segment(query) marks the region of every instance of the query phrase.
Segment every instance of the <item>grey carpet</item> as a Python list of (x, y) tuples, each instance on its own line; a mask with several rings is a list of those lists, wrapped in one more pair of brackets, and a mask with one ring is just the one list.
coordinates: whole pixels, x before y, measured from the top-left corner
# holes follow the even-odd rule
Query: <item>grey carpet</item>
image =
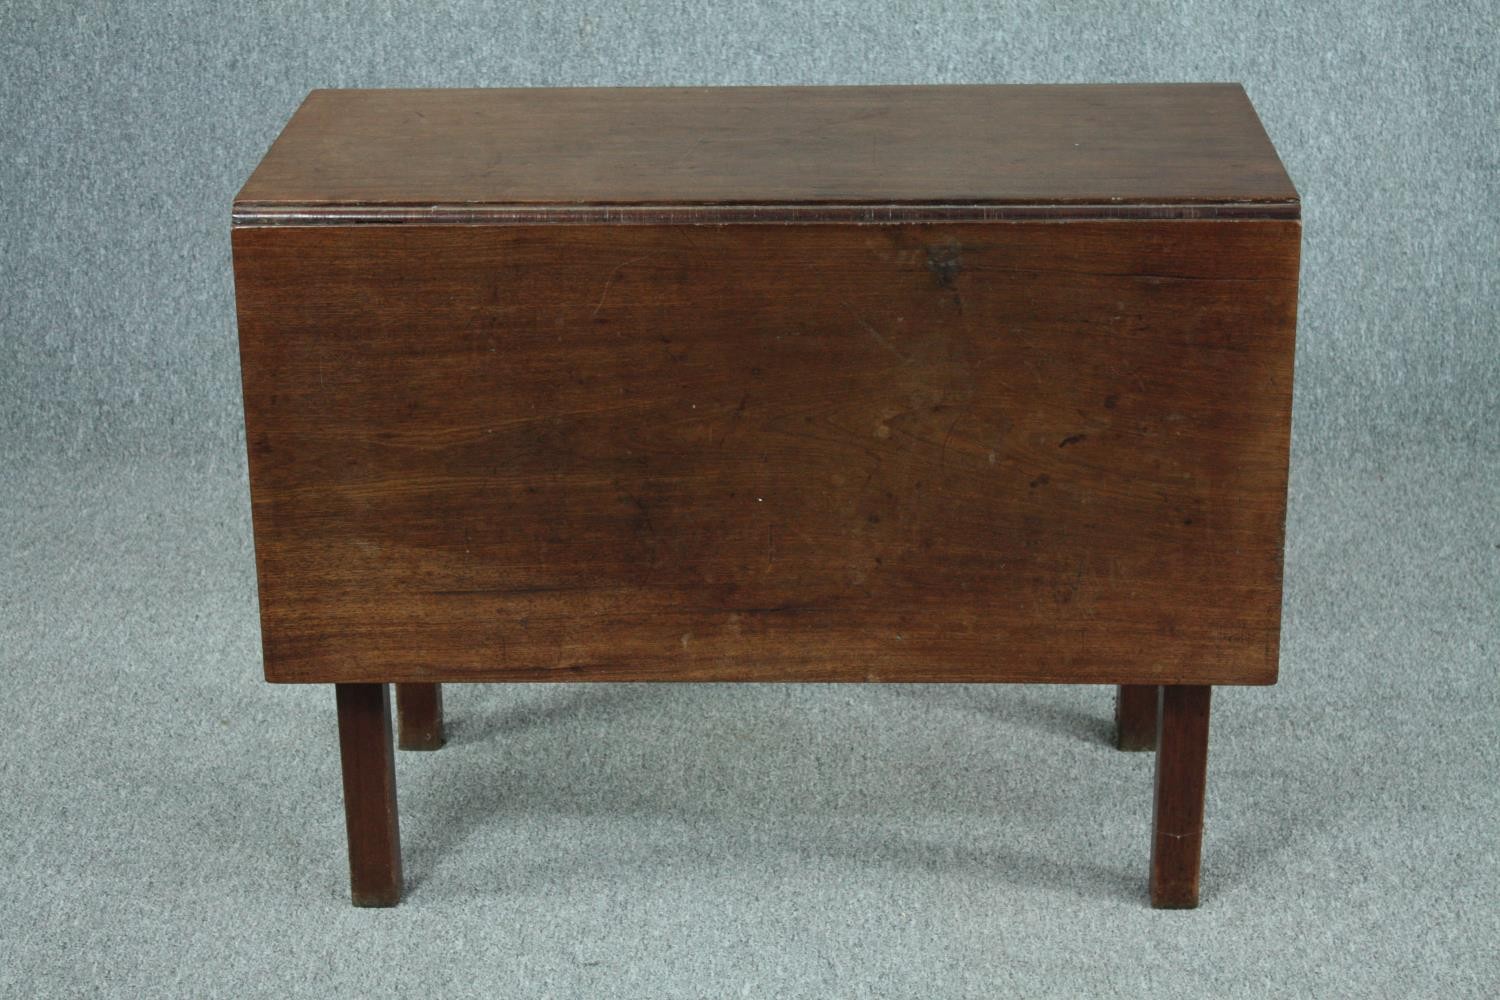
[[(1487, 997), (1500, 993), (1500, 745), (1500, 295), (1494, 255), (1500, 228), (1500, 9), (1489, 3), (977, 4), (369, 4), (72, 4), (13, 0), (0, 6), (0, 699), (0, 996), (476, 996), (766, 997), (1137, 996)], [(1155, 913), (1144, 902), (1151, 759), (1108, 748), (1109, 692), (1077, 687), (602, 686), (450, 688), (451, 746), (398, 760), (410, 896), (399, 910), (361, 912), (348, 907), (332, 698), (327, 688), (272, 688), (260, 682), (227, 239), (231, 196), (306, 89), (322, 86), (1156, 80), (1244, 80), (1305, 199), (1305, 251), (1281, 685), (1216, 694), (1202, 909)]]

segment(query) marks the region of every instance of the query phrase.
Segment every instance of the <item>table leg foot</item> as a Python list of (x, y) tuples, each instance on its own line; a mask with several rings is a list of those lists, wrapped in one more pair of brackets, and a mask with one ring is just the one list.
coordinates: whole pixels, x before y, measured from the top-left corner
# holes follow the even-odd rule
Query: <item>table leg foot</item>
[(1157, 908), (1192, 908), (1198, 906), (1201, 851), (1203, 827), (1211, 686), (1203, 685), (1173, 685), (1160, 687), (1157, 751), (1150, 878), (1151, 905)]
[(398, 744), (400, 749), (428, 751), (440, 749), (445, 743), (441, 683), (398, 683), (396, 689), (398, 728)]
[(1123, 751), (1151, 751), (1156, 749), (1158, 704), (1158, 685), (1119, 685), (1117, 693), (1115, 718), (1117, 748)]
[(402, 894), (402, 872), (397, 811), (394, 758), (387, 686), (383, 684), (342, 684), (335, 684), (337, 705), (351, 881), (352, 902), (357, 906), (381, 907), (397, 905)]

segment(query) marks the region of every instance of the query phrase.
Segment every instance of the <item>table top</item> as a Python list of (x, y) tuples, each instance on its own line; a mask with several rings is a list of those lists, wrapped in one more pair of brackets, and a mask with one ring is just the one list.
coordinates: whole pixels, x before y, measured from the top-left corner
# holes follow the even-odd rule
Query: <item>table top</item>
[(236, 225), (312, 225), (369, 222), (744, 222), (957, 220), (1052, 218), (1298, 218), (1298, 196), (1243, 89), (1237, 84), (1137, 84), (547, 89), (317, 90), (308, 95), (235, 200)]

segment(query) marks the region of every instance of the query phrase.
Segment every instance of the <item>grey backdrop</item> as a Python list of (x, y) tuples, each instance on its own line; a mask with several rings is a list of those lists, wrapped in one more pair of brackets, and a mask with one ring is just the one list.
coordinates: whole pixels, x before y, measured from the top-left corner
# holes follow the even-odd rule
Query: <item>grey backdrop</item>
[[(0, 575), (0, 990), (12, 995), (409, 995), (424, 981), (446, 995), (1493, 995), (1497, 982), (1497, 658), (1500, 654), (1500, 363), (1496, 253), (1500, 227), (1500, 7), (1491, 2), (851, 3), (121, 3), (7, 2), (0, 6)], [(259, 683), (228, 237), (231, 196), (310, 87), (1101, 81), (1242, 80), (1304, 197), (1304, 248), (1282, 684), (1217, 698), (1203, 910), (1166, 916), (1143, 908), (1150, 761), (1107, 749), (1108, 693), (1092, 688), (468, 688), (450, 694), (455, 743), (438, 756), (401, 760), (411, 899), (392, 914), (346, 908), (331, 695)]]

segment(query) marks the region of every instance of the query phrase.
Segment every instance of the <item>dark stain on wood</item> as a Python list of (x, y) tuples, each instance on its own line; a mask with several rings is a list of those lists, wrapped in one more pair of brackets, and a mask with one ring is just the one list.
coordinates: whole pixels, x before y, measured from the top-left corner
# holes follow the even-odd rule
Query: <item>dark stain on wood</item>
[(926, 251), (926, 267), (932, 272), (941, 288), (952, 290), (955, 286), (956, 279), (962, 270), (962, 248), (956, 244), (950, 244), (928, 247)]

